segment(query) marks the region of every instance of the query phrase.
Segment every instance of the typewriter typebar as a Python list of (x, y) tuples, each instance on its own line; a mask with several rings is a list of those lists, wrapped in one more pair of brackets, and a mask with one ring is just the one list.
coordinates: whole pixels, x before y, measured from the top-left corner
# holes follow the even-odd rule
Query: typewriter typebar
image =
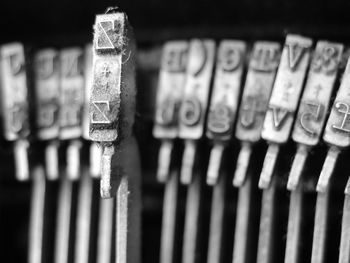
[(255, 143), (261, 139), (261, 132), (271, 92), (280, 58), (280, 44), (273, 42), (265, 42), (259, 41), (254, 44), (244, 87), (241, 105), (239, 111), (239, 115), (236, 127), (236, 138), (240, 140), (242, 147), (237, 160), (237, 165), (233, 181), (233, 184), (238, 187), (242, 185), (245, 179), (247, 169), (252, 149), (251, 148), (251, 144)]
[[(338, 70), (343, 53), (343, 45), (326, 41), (318, 41), (311, 61), (312, 39), (288, 34), (280, 62), (280, 47), (278, 43), (262, 41), (256, 42), (252, 49), (235, 131), (236, 136), (242, 143), (242, 148), (237, 161), (237, 170), (234, 176), (234, 185), (239, 187), (237, 203), (233, 253), (233, 263), (246, 262), (253, 255), (249, 255), (249, 245), (252, 241), (249, 230), (252, 226), (252, 210), (254, 206), (254, 181), (247, 171), (252, 145), (263, 138), (270, 144), (267, 156), (272, 154), (272, 160), (265, 156), (265, 164), (260, 180), (259, 187), (263, 189), (262, 195), (256, 261), (269, 263), (274, 255), (273, 247), (275, 236), (276, 213), (279, 208), (276, 204), (281, 186), (280, 176), (272, 176), (279, 146), (289, 141), (292, 130), (292, 139), (307, 151), (318, 144), (321, 136), (333, 88), (336, 82)], [(244, 50), (242, 54), (241, 72), (237, 73), (230, 82), (236, 89), (227, 93), (217, 87), (227, 79), (218, 73), (221, 69), (221, 55), (223, 44), (244, 42), (225, 40), (218, 46), (216, 71), (213, 75), (213, 89), (211, 95), (206, 126), (206, 135), (209, 140), (224, 147), (231, 138), (233, 120), (238, 101), (241, 78), (244, 66)], [(219, 262), (223, 252), (222, 248), (223, 226), (225, 221), (226, 171), (219, 172), (221, 152), (214, 162), (211, 156), (207, 173), (207, 183), (214, 186), (212, 190), (209, 221), (208, 248), (206, 254), (206, 262)], [(197, 253), (201, 242), (200, 227), (202, 216), (203, 189), (200, 169), (191, 167), (191, 178), (188, 182), (184, 220), (182, 251), (182, 262), (195, 262), (200, 257)], [(284, 262), (293, 263), (300, 262), (302, 227), (304, 191), (300, 178), (304, 161), (293, 160), (298, 169), (289, 176), (288, 190), (291, 190), (287, 226), (287, 239), (285, 245)], [(163, 210), (163, 224), (162, 228), (160, 262), (174, 261), (176, 244), (176, 231), (179, 223), (177, 218), (179, 197), (178, 175), (176, 171), (169, 173), (169, 179), (165, 187)], [(325, 258), (325, 245), (327, 226), (327, 195), (320, 195), (317, 197), (311, 256), (313, 262), (322, 262)], [(345, 258), (350, 254), (346, 251), (348, 232), (346, 195), (344, 206), (340, 255)], [(237, 100), (232, 105), (231, 118), (223, 118), (228, 111), (221, 110), (217, 116), (214, 110), (223, 97), (227, 101), (230, 94)], [(190, 134), (187, 138), (181, 134), (183, 113), (180, 108), (180, 139), (191, 138)], [(235, 60), (230, 60), (231, 56), (237, 59), (232, 51), (226, 58), (233, 66)], [(183, 101), (186, 101), (188, 82), (186, 77)], [(322, 110), (314, 109), (309, 105), (322, 104)], [(189, 66), (191, 62), (191, 46), (189, 52)], [(308, 152), (298, 150), (297, 155)], [(216, 131), (221, 129), (226, 131), (222, 133)], [(211, 164), (217, 168), (210, 170)], [(200, 132), (197, 138), (202, 138)], [(311, 133), (312, 128), (316, 133)]]
[(37, 52), (34, 56), (34, 85), (36, 101), (36, 126), (38, 139), (48, 142), (47, 143), (45, 151), (46, 169), (46, 174), (49, 179), (58, 179), (59, 174), (58, 151), (59, 142), (58, 141), (60, 129), (59, 116), (60, 86), (59, 52), (53, 49), (44, 49)]
[(292, 136), (293, 140), (298, 144), (298, 149), (291, 170), (287, 187), (290, 190), (295, 190), (297, 186), (307, 155), (309, 148), (318, 144), (322, 132), (330, 102), (332, 92), (337, 75), (338, 67), (341, 57), (343, 49), (343, 45), (335, 43), (331, 43), (323, 41), (319, 41), (316, 46), (315, 52), (311, 64), (310, 69), (301, 100)]
[(188, 58), (188, 63), (186, 75), (186, 81), (184, 93), (179, 114), (179, 137), (185, 141), (185, 147), (182, 160), (181, 176), (180, 179), (183, 184), (189, 184), (192, 179), (192, 174), (196, 150), (196, 141), (200, 139), (203, 135), (209, 96), (211, 80), (215, 58), (215, 42), (212, 40), (203, 40), (195, 39), (190, 42)]
[(246, 45), (243, 41), (223, 40), (218, 47), (218, 53), (212, 94), (209, 109), (206, 134), (208, 138), (212, 140), (214, 145), (211, 151), (207, 174), (207, 182), (210, 186), (216, 184), (220, 167), (221, 159), (225, 144), (227, 144), (232, 136), (233, 130), (233, 122), (234, 122), (239, 100), (242, 74), (243, 74), (244, 61), (246, 49)]
[[(301, 100), (292, 136), (293, 140), (298, 143), (296, 156), (294, 158), (287, 185), (287, 189), (292, 191), (290, 198), (289, 212), (285, 258), (285, 262), (298, 262), (300, 258), (300, 247), (303, 212), (304, 192), (300, 179), (307, 156), (309, 150), (318, 144), (323, 128), (333, 89), (337, 75), (338, 68), (343, 50), (343, 45), (336, 43), (332, 43), (325, 41), (318, 41), (314, 52), (304, 90)], [(315, 223), (315, 229), (314, 233), (324, 233), (325, 229), (319, 217)], [(318, 240), (322, 240), (322, 236), (314, 237)], [(321, 251), (315, 253), (322, 255)]]
[(125, 13), (119, 12), (114, 12), (103, 15), (97, 15), (94, 27), (93, 60), (93, 80), (91, 89), (90, 106), (90, 139), (100, 143), (103, 150), (101, 165), (101, 197), (108, 198), (114, 196), (122, 174), (115, 174), (112, 178), (112, 158), (116, 150), (115, 145), (116, 140), (120, 142), (131, 137), (132, 127), (134, 120), (134, 113), (135, 103), (133, 99), (135, 95), (134, 84), (134, 67), (133, 62), (134, 52), (134, 48), (132, 32)]
[(233, 263), (247, 262), (249, 257), (249, 230), (252, 226), (251, 221), (251, 214), (253, 199), (253, 181), (252, 174), (248, 174), (248, 166), (249, 160), (252, 150), (252, 144), (257, 142), (261, 137), (261, 132), (264, 119), (267, 109), (268, 103), (280, 57), (280, 45), (275, 42), (265, 42), (259, 41), (254, 43), (252, 54), (250, 57), (249, 66), (243, 93), (242, 101), (236, 127), (236, 136), (241, 142), (242, 147), (238, 156), (235, 173), (233, 179), (233, 185), (239, 187), (237, 205), (237, 216), (235, 227), (233, 254)]
[(165, 187), (163, 206), (163, 214), (161, 235), (160, 262), (172, 262), (174, 254), (173, 248), (175, 240), (178, 187), (178, 181), (179, 177), (177, 172), (173, 171), (170, 167), (171, 155), (173, 148), (173, 141), (178, 135), (178, 118), (179, 110), (182, 99), (185, 82), (187, 63), (187, 58), (189, 43), (186, 41), (170, 41), (163, 44), (158, 84), (155, 115), (155, 124), (153, 128), (153, 136), (162, 140), (159, 152), (157, 174), (157, 180), (160, 182), (166, 182)]
[[(275, 230), (274, 226), (276, 215), (276, 208), (278, 175), (273, 176), (280, 144), (286, 143), (289, 138), (303, 85), (309, 64), (312, 41), (311, 39), (294, 35), (287, 35), (276, 77), (262, 131), (262, 138), (268, 141), (269, 144), (260, 177), (258, 186), (263, 189), (261, 204), (260, 226), (259, 231), (257, 258), (257, 262), (270, 262), (273, 256), (273, 250)], [(288, 256), (287, 261), (291, 258)]]
[(310, 56), (310, 50), (312, 43), (311, 39), (293, 35), (288, 35), (283, 50), (274, 86), (269, 103), (269, 108), (264, 123), (262, 133), (262, 138), (266, 140), (269, 144), (259, 182), (259, 187), (264, 189), (269, 186), (279, 150), (279, 144), (286, 143), (289, 138), (298, 104), (300, 95), (302, 90), (305, 76), (308, 68)]
[[(347, 129), (347, 109), (349, 102), (349, 91), (348, 93), (350, 63), (348, 61), (336, 96), (328, 118), (326, 126), (324, 131), (323, 140), (329, 145), (329, 149), (319, 177), (316, 188), (317, 194), (313, 240), (311, 262), (319, 262), (323, 261), (326, 255), (326, 245), (328, 226), (330, 194), (330, 180), (334, 170), (338, 156), (341, 150), (350, 145), (349, 134), (350, 130)], [(340, 255), (339, 262), (348, 256), (349, 260), (349, 249), (344, 249), (345, 243), (343, 232), (341, 238)], [(346, 207), (348, 201), (347, 194), (345, 194), (344, 210), (343, 219), (347, 217), (348, 212)], [(348, 229), (348, 224), (343, 222), (342, 229), (347, 235)]]
[(16, 174), (16, 178), (21, 181), (29, 179), (29, 167), (27, 150), (29, 146), (28, 137), (30, 133), (29, 124), (29, 108), (28, 83), (26, 69), (25, 51), (23, 45), (19, 43), (13, 43), (11, 44), (7, 44), (0, 47), (1, 63), (1, 75), (2, 103), (3, 121), (4, 135), (6, 140), (14, 142), (14, 151)]
[(341, 84), (338, 91), (332, 107), (330, 113), (324, 132), (323, 139), (329, 146), (329, 150), (322, 169), (317, 185), (317, 192), (325, 192), (328, 187), (329, 181), (334, 169), (340, 151), (350, 145), (350, 130), (348, 127), (348, 122), (347, 120), (349, 112), (348, 112), (350, 96), (348, 89), (350, 78), (349, 71), (350, 73), (350, 65), (349, 60), (342, 78)]
[(60, 85), (59, 112), (59, 128), (60, 126), (59, 137), (62, 140), (67, 140), (68, 144), (66, 154), (66, 166), (64, 172), (59, 175), (59, 182), (57, 210), (57, 219), (54, 253), (54, 262), (62, 262), (68, 260), (70, 252), (70, 248), (67, 239), (69, 241), (72, 224), (71, 220), (73, 208), (73, 200), (74, 196), (73, 189), (73, 181), (80, 179), (80, 153), (81, 143), (80, 139), (82, 132), (82, 115), (84, 83), (83, 70), (83, 52), (80, 47), (64, 48), (59, 53), (59, 58), (60, 76), (59, 81)]
[[(116, 197), (115, 219), (115, 262), (140, 262), (140, 256), (138, 252), (140, 248), (140, 189), (140, 163), (136, 140), (133, 134), (133, 128), (135, 116), (135, 99), (136, 95), (135, 82), (135, 56), (136, 48), (132, 29), (128, 22), (127, 15), (116, 8), (108, 8), (105, 14), (96, 16), (94, 27), (92, 82), (90, 97), (90, 139), (101, 144), (103, 151), (101, 162), (101, 174), (100, 193), (102, 198), (109, 198)], [(110, 204), (102, 206), (105, 214), (109, 216), (107, 209), (114, 210)], [(105, 242), (109, 250), (113, 243)], [(99, 259), (108, 260), (108, 257)]]
[(83, 49), (79, 47), (73, 48), (65, 49), (60, 52), (60, 61), (61, 73), (60, 84), (61, 88), (60, 97), (60, 139), (70, 141), (67, 150), (67, 176), (72, 179), (77, 179), (79, 175), (80, 165), (80, 153), (81, 143), (80, 138), (82, 134), (82, 120), (84, 101), (84, 86), (83, 63), (84, 65)]
[[(44, 262), (46, 258), (45, 244), (47, 243), (46, 236), (46, 229), (49, 201), (51, 193), (48, 186), (46, 179), (53, 181), (58, 179), (60, 174), (58, 159), (59, 134), (60, 128), (59, 118), (60, 82), (59, 52), (54, 49), (46, 48), (45, 49), (37, 50), (33, 56), (33, 80), (34, 88), (33, 92), (35, 96), (36, 105), (35, 110), (35, 124), (37, 139), (45, 142), (45, 163), (46, 169), (44, 169), (44, 164), (36, 164), (32, 173), (32, 185), (31, 208), (29, 226), (29, 237), (28, 262), (32, 263), (39, 262)], [(61, 237), (66, 238), (66, 236)]]
[(155, 119), (155, 125), (153, 129), (153, 136), (162, 140), (159, 155), (157, 175), (158, 181), (163, 182), (167, 179), (171, 160), (171, 154), (173, 146), (173, 141), (178, 135), (178, 117), (180, 105), (182, 99), (185, 83), (187, 60), (188, 42), (184, 41), (171, 41), (164, 44), (162, 54), (161, 67), (159, 75), (159, 82), (158, 86)]

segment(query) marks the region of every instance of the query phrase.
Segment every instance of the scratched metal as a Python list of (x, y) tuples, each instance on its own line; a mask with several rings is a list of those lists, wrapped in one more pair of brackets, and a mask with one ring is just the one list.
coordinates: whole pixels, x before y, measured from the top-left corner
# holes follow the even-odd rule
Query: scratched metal
[(6, 139), (12, 141), (19, 138), (23, 138), (29, 135), (29, 114), (27, 78), (25, 68), (26, 64), (25, 59), (25, 53), (23, 45), (19, 43), (12, 43), (1, 46), (0, 50), (1, 62), (0, 72), (1, 78), (1, 89), (2, 107), (4, 127), (4, 135)]
[(266, 112), (268, 107), (268, 103), (273, 85), (280, 57), (280, 46), (278, 43), (272, 42), (259, 41), (254, 44), (243, 93), (238, 119), (236, 126), (236, 138), (242, 141), (242, 146), (236, 164), (236, 169), (234, 177), (233, 184), (238, 187), (242, 185), (245, 179), (251, 153), (252, 152), (251, 145), (261, 139), (261, 133)]
[(60, 52), (60, 108), (59, 112), (60, 130), (60, 139), (65, 140), (79, 138), (82, 134), (82, 118), (84, 102), (84, 86), (83, 63), (83, 48), (69, 48), (65, 49)]
[(187, 61), (188, 45), (188, 41), (169, 41), (163, 46), (162, 61), (159, 76), (159, 81), (157, 93), (156, 103), (155, 124), (153, 130), (153, 134), (155, 138), (170, 139), (176, 138), (178, 134), (178, 112), (183, 94), (185, 83)]
[(225, 144), (229, 141), (232, 136), (233, 128), (233, 124), (235, 119), (239, 101), (241, 85), (241, 81), (245, 64), (246, 45), (243, 41), (231, 40), (223, 40), (220, 44), (218, 48), (215, 74), (212, 94), (210, 100), (209, 112), (206, 127), (206, 136), (214, 142), (213, 148), (211, 151), (207, 173), (207, 183), (211, 185), (215, 185), (218, 179), (218, 174), (220, 169), (221, 159)]
[(269, 108), (264, 123), (262, 133), (262, 138), (271, 142), (280, 143), (284, 143), (288, 140), (292, 127), (295, 112), (297, 108), (305, 77), (308, 69), (311, 50), (312, 40), (304, 37), (293, 35), (288, 35), (284, 46), (278, 71), (269, 103)]
[(193, 39), (190, 43), (186, 81), (183, 100), (180, 110), (180, 124), (179, 137), (183, 139), (189, 139), (196, 140), (202, 137), (204, 130), (204, 123), (209, 96), (210, 88), (210, 83), (212, 75), (215, 57), (215, 42), (212, 40), (205, 40)]
[(36, 125), (38, 130), (37, 132), (39, 139), (46, 140), (58, 138), (59, 132), (58, 112), (59, 108), (60, 84), (60, 77), (58, 59), (58, 52), (53, 49), (44, 49), (37, 52), (34, 57), (34, 77), (35, 85), (36, 107)]
[(133, 40), (132, 31), (129, 27), (126, 15), (121, 12), (99, 15), (97, 15), (94, 28), (93, 61), (93, 78), (90, 102), (90, 137), (93, 141), (106, 142), (114, 142), (122, 133), (126, 136), (130, 136), (131, 132), (131, 128), (134, 121), (135, 104), (134, 99), (135, 95), (134, 62), (134, 53), (135, 45)]
[(215, 41), (206, 39), (201, 40), (197, 39), (193, 39), (190, 43), (186, 76), (186, 83), (182, 102), (179, 114), (179, 137), (186, 140), (184, 153), (183, 154), (181, 172), (181, 181), (184, 185), (190, 183), (192, 179), (192, 173), (196, 150), (196, 140), (199, 140), (203, 136), (204, 130), (204, 121), (205, 121), (211, 85), (211, 82), (215, 57)]
[(339, 65), (342, 55), (343, 45), (336, 43), (332, 43), (324, 41), (319, 41), (316, 46), (305, 87), (301, 100), (292, 135), (293, 140), (299, 144), (293, 163), (288, 181), (287, 188), (290, 190), (295, 190), (304, 167), (308, 154), (309, 148), (318, 144), (324, 125), (331, 98), (332, 92), (337, 75)]
[(241, 81), (243, 73), (246, 51), (246, 45), (243, 41), (227, 40), (223, 40), (218, 47), (218, 51), (216, 67), (214, 78), (213, 90), (211, 96), (207, 124), (207, 129), (206, 133), (207, 137), (216, 141), (227, 141), (232, 137), (233, 123), (235, 118), (238, 105), (241, 86)]
[(187, 41), (170, 41), (165, 43), (163, 49), (161, 66), (159, 76), (159, 80), (156, 100), (155, 123), (153, 130), (153, 134), (155, 138), (163, 139), (159, 152), (157, 176), (158, 181), (165, 182), (168, 177), (173, 145), (172, 139), (176, 138), (178, 134), (178, 120), (179, 110), (185, 85), (188, 48), (189, 45)]
[(350, 94), (349, 90), (350, 80), (350, 61), (349, 59), (343, 76), (342, 81), (333, 104), (326, 126), (323, 137), (323, 140), (331, 145), (339, 147), (346, 147), (350, 145), (350, 125), (348, 120), (350, 113)]
[(327, 112), (330, 102), (332, 92), (337, 75), (338, 67), (341, 57), (343, 49), (343, 45), (336, 43), (332, 43), (324, 41), (318, 41), (311, 64), (310, 72), (308, 76), (306, 84), (301, 101), (293, 131), (292, 138), (296, 142), (311, 146), (317, 145), (322, 132), (326, 117)]
[(266, 112), (278, 65), (280, 58), (280, 45), (275, 42), (270, 42), (258, 41), (254, 45), (243, 92), (241, 105), (239, 111), (239, 115), (236, 127), (236, 136), (239, 140), (251, 142), (253, 143), (257, 141), (261, 138), (261, 132)]

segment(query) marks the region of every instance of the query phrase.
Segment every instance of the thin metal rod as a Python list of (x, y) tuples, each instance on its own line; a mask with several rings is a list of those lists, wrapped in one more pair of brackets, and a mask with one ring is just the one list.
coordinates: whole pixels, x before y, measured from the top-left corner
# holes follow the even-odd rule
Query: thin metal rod
[(31, 210), (29, 226), (29, 240), (28, 263), (42, 263), (43, 247), (43, 241), (44, 223), (45, 201), (46, 182), (45, 179), (44, 168), (38, 165), (33, 171), (33, 186), (31, 202)]
[(169, 181), (166, 183), (165, 188), (163, 208), (163, 214), (161, 236), (160, 261), (162, 263), (172, 263), (174, 258), (175, 235), (176, 227), (177, 202), (178, 196), (179, 177), (177, 172), (172, 172), (170, 175)]
[(100, 198), (99, 219), (98, 229), (97, 252), (97, 263), (111, 263), (112, 250), (113, 224), (114, 226), (113, 217), (113, 207), (115, 199), (104, 199)]
[(252, 185), (252, 179), (250, 174), (247, 174), (246, 178), (243, 183), (243, 185), (239, 188), (238, 197), (236, 217), (235, 234), (234, 240), (233, 259), (232, 263), (243, 263), (247, 262), (248, 256), (248, 235), (250, 220), (251, 205)]
[(339, 263), (349, 263), (350, 261), (350, 195), (345, 194), (345, 197), (343, 211), (342, 224), (341, 237), (340, 248), (339, 259)]
[(120, 183), (117, 193), (116, 208), (116, 261), (114, 262), (121, 263), (127, 263), (127, 259), (128, 235), (129, 228), (128, 227), (128, 207), (129, 185), (128, 176), (123, 176)]
[(78, 200), (78, 206), (76, 226), (75, 254), (75, 258), (74, 263), (89, 263), (89, 249), (90, 241), (91, 219), (92, 192), (92, 179), (85, 169), (85, 173), (82, 174), (80, 184)]
[(317, 197), (316, 205), (316, 209), (314, 221), (314, 230), (313, 237), (312, 250), (311, 263), (323, 263), (325, 259), (325, 249), (327, 230), (328, 212), (329, 192), (330, 188), (328, 184), (328, 187), (324, 189), (324, 192), (318, 192)]
[(208, 263), (220, 263), (222, 255), (222, 243), (224, 216), (225, 202), (226, 174), (220, 174), (218, 183), (213, 187), (213, 194), (211, 208), (210, 226), (209, 235), (208, 255), (207, 260)]
[(295, 190), (291, 192), (288, 223), (287, 236), (285, 256), (284, 263), (295, 263), (299, 262), (300, 248), (300, 237), (301, 233), (302, 215), (303, 200), (302, 181), (300, 181), (297, 185)]
[(194, 174), (193, 182), (188, 186), (187, 195), (186, 209), (185, 214), (185, 219), (184, 238), (182, 250), (182, 263), (193, 263), (197, 262), (196, 260), (197, 250), (199, 239), (198, 241), (199, 235), (199, 225), (200, 207), (202, 186), (201, 185), (201, 175), (197, 173)]
[(276, 178), (272, 176), (272, 180), (270, 185), (268, 189), (263, 190), (262, 202), (260, 222), (259, 236), (258, 245), (257, 262), (262, 263), (267, 263), (271, 262), (273, 250), (273, 246), (274, 240), (273, 241), (274, 231), (275, 207), (276, 183)]
[(58, 200), (57, 224), (56, 231), (56, 239), (55, 246), (54, 263), (67, 263), (69, 255), (69, 241), (71, 212), (72, 198), (72, 181), (65, 176), (64, 175), (61, 179)]

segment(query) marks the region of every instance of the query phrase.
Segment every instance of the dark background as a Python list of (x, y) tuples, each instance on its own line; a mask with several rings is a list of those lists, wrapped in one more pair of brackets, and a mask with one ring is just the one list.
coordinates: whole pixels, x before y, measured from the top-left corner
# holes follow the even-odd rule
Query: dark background
[[(126, 0), (114, 1), (100, 0), (96, 1), (68, 0), (53, 1), (43, 0), (19, 1), (2, 0), (0, 4), (0, 17), (1, 41), (23, 40), (30, 41), (38, 40), (50, 42), (57, 45), (80, 38), (91, 39), (91, 30), (95, 14), (104, 12), (107, 6), (118, 6), (127, 12), (140, 42), (183, 36), (189, 36), (195, 32), (199, 35), (222, 37), (224, 35), (241, 35), (252, 38), (257, 36), (274, 37), (280, 36), (286, 31), (296, 31), (314, 36), (326, 34), (328, 38), (340, 35), (348, 39), (350, 21), (349, 16), (350, 2), (345, 0), (323, 0), (319, 1), (305, 0), (243, 0), (218, 0), (214, 1), (202, 0), (181, 0), (175, 1), (153, 0)], [(169, 28), (177, 31), (170, 33)]]

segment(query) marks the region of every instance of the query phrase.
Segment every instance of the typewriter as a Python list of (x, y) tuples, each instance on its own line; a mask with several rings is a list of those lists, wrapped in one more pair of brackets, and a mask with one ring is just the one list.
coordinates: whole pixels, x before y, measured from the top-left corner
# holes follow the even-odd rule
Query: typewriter
[(41, 1), (5, 2), (0, 4), (2, 32), (0, 48), (0, 93), (1, 117), (0, 164), (2, 169), (0, 199), (1, 262), (105, 263), (109, 262), (212, 263), (284, 262), (289, 263), (350, 263), (350, 167), (348, 163), (350, 140), (350, 62), (348, 9), (350, 4), (345, 1), (216, 1), (176, 1), (100, 1), (85, 3), (74, 1), (47, 2)]

